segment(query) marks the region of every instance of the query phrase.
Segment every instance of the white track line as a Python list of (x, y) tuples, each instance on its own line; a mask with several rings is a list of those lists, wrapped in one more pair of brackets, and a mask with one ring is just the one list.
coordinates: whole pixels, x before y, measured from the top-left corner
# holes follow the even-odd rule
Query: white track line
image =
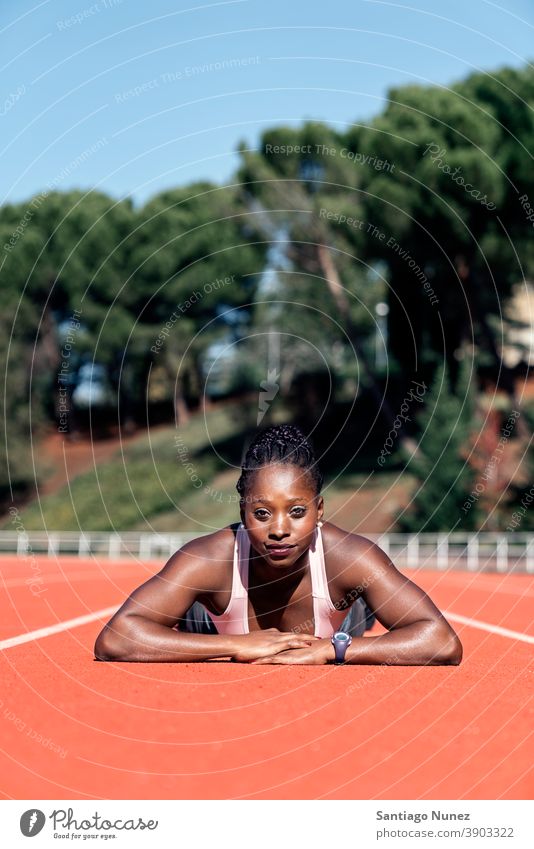
[(9, 648), (28, 642), (32, 641), (95, 621), (99, 619), (108, 618), (115, 613), (118, 608), (116, 605), (93, 613), (62, 622), (1, 641), (0, 642), (0, 651)]
[(448, 611), (444, 611), (444, 616), (454, 622), (499, 635), (505, 637), (517, 640), (531, 644), (534, 644), (534, 636), (528, 635), (478, 620), (471, 619)]
[[(117, 611), (117, 605), (90, 614), (62, 622), (5, 640), (0, 641), (0, 650), (5, 649), (29, 642), (101, 619), (109, 617)], [(524, 634), (481, 621), (468, 618), (448, 611), (444, 611), (444, 616), (454, 622), (527, 643), (534, 644), (534, 636)]]
[[(56, 573), (52, 575), (39, 575), (39, 584), (46, 585), (50, 583), (63, 583), (70, 584), (71, 581), (100, 580), (104, 578), (112, 581), (116, 574), (105, 574), (95, 571), (90, 572), (81, 572), (69, 574), (60, 573)], [(0, 589), (21, 586), (28, 586), (37, 582), (35, 577), (28, 576), (27, 578), (10, 578), (0, 579)]]
[[(490, 593), (501, 593), (514, 595), (521, 598), (534, 597), (534, 589), (532, 589), (532, 583), (526, 588), (512, 587), (497, 585), (493, 582), (483, 582), (483, 578), (475, 573), (463, 573), (464, 577), (458, 573), (453, 573), (435, 573), (441, 574), (442, 578), (448, 582), (469, 590), (473, 589)], [(530, 581), (534, 582), (534, 577), (529, 574)], [(506, 575), (500, 572), (501, 581)], [(470, 582), (466, 580), (467, 576), (471, 578)], [(415, 581), (417, 582), (416, 576), (414, 576)], [(436, 585), (441, 584), (440, 580)]]
[(509, 575), (506, 573), (495, 573), (495, 581), (485, 581), (484, 578), (490, 577), (486, 574), (474, 573), (442, 572), (435, 574), (440, 574), (443, 580), (463, 586), (469, 589), (473, 589), (490, 592), (511, 594), (521, 596), (531, 597), (534, 596), (534, 575), (530, 574), (524, 574), (516, 577), (521, 577), (525, 586), (503, 586), (503, 582)]

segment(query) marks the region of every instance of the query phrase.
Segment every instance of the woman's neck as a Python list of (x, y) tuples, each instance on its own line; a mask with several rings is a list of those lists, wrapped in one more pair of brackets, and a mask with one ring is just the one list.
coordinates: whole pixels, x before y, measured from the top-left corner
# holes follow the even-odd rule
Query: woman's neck
[(264, 561), (251, 547), (249, 565), (249, 589), (265, 595), (272, 593), (278, 595), (287, 593), (291, 594), (309, 571), (309, 559), (307, 551), (291, 566), (286, 570), (279, 567), (274, 568)]

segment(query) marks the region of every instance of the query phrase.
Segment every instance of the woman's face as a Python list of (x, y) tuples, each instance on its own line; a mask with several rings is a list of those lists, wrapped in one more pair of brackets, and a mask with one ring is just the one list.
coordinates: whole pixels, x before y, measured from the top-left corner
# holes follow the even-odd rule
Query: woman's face
[(242, 521), (247, 530), (252, 548), (272, 567), (287, 569), (307, 552), (312, 542), (317, 524), (323, 514), (323, 498), (315, 494), (315, 489), (309, 475), (293, 464), (272, 464), (254, 472), (249, 479), (241, 512)]

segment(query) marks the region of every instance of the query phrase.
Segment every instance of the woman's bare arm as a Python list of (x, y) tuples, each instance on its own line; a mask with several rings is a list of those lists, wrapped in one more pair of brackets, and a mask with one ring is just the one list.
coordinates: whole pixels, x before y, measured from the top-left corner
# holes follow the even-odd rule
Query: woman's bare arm
[(357, 563), (345, 571), (343, 578), (347, 587), (360, 588), (362, 597), (375, 614), (378, 620), (387, 630), (386, 634), (358, 638), (354, 638), (347, 652), (346, 660), (350, 663), (400, 665), (459, 664), (462, 656), (461, 642), (447, 621), (425, 592), (397, 570), (385, 553), (373, 543), (363, 537), (356, 537), (358, 552)]
[(190, 542), (174, 555), (160, 572), (134, 591), (98, 636), (95, 646), (95, 655), (98, 660), (138, 662), (193, 662), (227, 657), (241, 661), (249, 661), (284, 650), (309, 645), (315, 638), (309, 635), (284, 634), (274, 629), (243, 635), (214, 635), (192, 634), (174, 630), (174, 626), (194, 602), (217, 590), (225, 565), (220, 561), (221, 539), (217, 533)]
[[(462, 647), (459, 638), (429, 597), (416, 585), (398, 571), (384, 552), (370, 540), (333, 528), (330, 537), (335, 568), (335, 579), (329, 582), (343, 598), (347, 608), (359, 597), (363, 598), (388, 633), (354, 638), (346, 653), (345, 662), (352, 664), (391, 665), (458, 665), (462, 657)], [(287, 651), (270, 658), (259, 659), (257, 663), (292, 664), (320, 664), (334, 661), (334, 649), (329, 640), (325, 639), (319, 643), (294, 651)]]

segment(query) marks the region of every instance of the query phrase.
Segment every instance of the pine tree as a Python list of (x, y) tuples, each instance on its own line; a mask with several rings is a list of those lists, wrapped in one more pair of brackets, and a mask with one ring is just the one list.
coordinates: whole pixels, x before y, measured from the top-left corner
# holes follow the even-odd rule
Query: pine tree
[(452, 531), (456, 529), (475, 529), (481, 513), (475, 491), (475, 475), (466, 458), (469, 452), (469, 434), (473, 427), (474, 405), (474, 393), (469, 380), (470, 376), (467, 367), (461, 368), (453, 391), (448, 370), (445, 365), (437, 370), (434, 381), (424, 400), (424, 406), (417, 417), (420, 430), (418, 450), (409, 460), (406, 469), (417, 478), (417, 487), (411, 503), (399, 521), (400, 529), (407, 532), (428, 531)]
[(522, 474), (523, 482), (518, 484), (513, 481), (509, 490), (509, 500), (506, 504), (502, 530), (509, 532), (530, 533), (534, 531), (534, 467), (534, 407), (530, 405), (524, 405), (522, 412), (525, 421), (526, 435), (525, 440), (529, 443), (524, 445), (520, 467)]

